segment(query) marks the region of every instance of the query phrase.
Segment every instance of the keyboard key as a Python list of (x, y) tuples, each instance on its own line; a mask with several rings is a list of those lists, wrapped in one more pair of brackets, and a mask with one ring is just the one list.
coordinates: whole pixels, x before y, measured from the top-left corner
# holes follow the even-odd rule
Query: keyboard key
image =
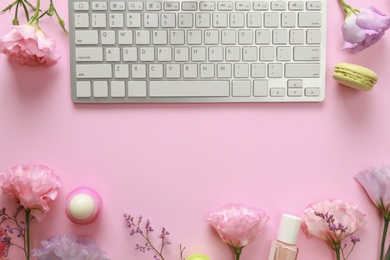
[(107, 26), (106, 23), (106, 14), (100, 13), (95, 13), (97, 14), (92, 14), (92, 21), (91, 21), (93, 29), (94, 28), (105, 28)]
[(309, 97), (316, 97), (320, 95), (320, 89), (316, 87), (309, 87), (311, 88), (306, 88), (305, 91), (305, 95)]
[(285, 96), (285, 92), (286, 92), (284, 88), (271, 88), (270, 91), (270, 96), (273, 97), (281, 97)]
[(269, 8), (269, 2), (267, 1), (257, 1), (253, 2), (253, 10), (258, 11), (267, 11)]
[(94, 97), (108, 97), (108, 82), (106, 81), (94, 81), (93, 84), (93, 93)]
[(163, 78), (163, 65), (161, 64), (150, 64), (149, 67), (149, 77), (153, 79), (159, 79)]
[(295, 88), (291, 89), (288, 89), (287, 91), (287, 95), (290, 97), (301, 97), (303, 94), (303, 89)]
[(146, 10), (151, 11), (158, 11), (162, 9), (162, 3), (160, 2), (147, 2), (146, 5)]
[(247, 11), (251, 10), (251, 2), (247, 1), (239, 1), (241, 2), (236, 2), (235, 5), (237, 11)]
[(321, 27), (321, 13), (319, 12), (300, 12), (298, 15), (298, 26), (301, 27), (305, 28), (309, 27)]
[(180, 3), (178, 2), (164, 2), (164, 10), (169, 11), (175, 11), (179, 10), (180, 6)]
[(215, 65), (213, 64), (207, 63), (209, 64), (201, 64), (200, 67), (200, 77), (203, 78), (214, 78), (215, 76)]
[(76, 48), (76, 60), (79, 61), (86, 61), (84, 62), (90, 61), (88, 62), (97, 61), (103, 61), (103, 49), (100, 47), (85, 47), (87, 48), (82, 47), (84, 48)]
[(81, 98), (86, 97), (91, 97), (92, 94), (91, 89), (91, 85), (90, 81), (78, 81), (76, 84), (76, 96)]
[(251, 12), (247, 13), (247, 27), (252, 28), (260, 28), (262, 25), (262, 16), (260, 12)]
[(307, 38), (307, 44), (320, 44), (321, 42), (321, 31), (317, 29), (308, 29), (307, 31), (307, 35), (306, 40)]
[(271, 10), (276, 11), (282, 11), (286, 10), (286, 2), (284, 1), (272, 1), (271, 4)]
[(129, 78), (129, 65), (127, 64), (115, 64), (114, 68), (114, 72), (115, 78), (119, 79), (124, 78)]
[(215, 2), (211, 1), (204, 1), (200, 2), (200, 10), (203, 11), (214, 11), (215, 9)]
[(219, 1), (218, 4), (218, 10), (223, 11), (229, 11), (233, 10), (233, 2), (227, 1)]
[(146, 97), (147, 92), (146, 87), (146, 81), (129, 81), (128, 84), (128, 96), (131, 97)]
[(254, 96), (259, 97), (267, 97), (268, 95), (268, 81), (266, 80), (254, 80), (253, 85), (253, 92)]
[(289, 4), (289, 10), (294, 11), (300, 11), (304, 10), (304, 2), (302, 1), (290, 1)]
[(306, 4), (306, 6), (307, 10), (311, 10), (309, 11), (316, 10), (321, 10), (322, 6), (321, 2), (319, 1), (308, 1)]
[(229, 86), (229, 81), (179, 81), (179, 85), (177, 81), (150, 81), (150, 96), (153, 97), (203, 97), (207, 96), (212, 97), (226, 97), (230, 95)]
[(98, 44), (98, 31), (92, 30), (80, 30), (75, 32), (75, 42), (78, 46), (79, 45)]
[(251, 64), (251, 77), (254, 78), (265, 78), (266, 76), (266, 67), (265, 63), (255, 63)]
[(126, 5), (125, 2), (110, 2), (110, 10), (117, 11), (121, 11), (126, 9)]
[(319, 61), (321, 56), (321, 52), (320, 47), (315, 47), (297, 46), (295, 47), (294, 48), (294, 60), (299, 61)]
[(251, 96), (251, 82), (248, 80), (239, 80), (241, 81), (234, 80), (236, 81), (232, 81), (232, 86), (233, 90), (232, 95), (235, 97), (247, 97)]
[(110, 93), (111, 97), (117, 98), (124, 97), (125, 97), (125, 82), (123, 81), (112, 81), (110, 87)]
[(112, 68), (111, 64), (79, 64), (77, 65), (76, 66), (76, 77), (79, 78), (95, 78), (99, 79), (104, 78), (111, 78), (112, 76)]
[(128, 10), (133, 11), (140, 11), (144, 9), (144, 7), (143, 2), (129, 2), (128, 5)]
[(141, 27), (141, 14), (139, 13), (129, 13), (131, 14), (127, 14), (127, 27), (132, 28), (137, 28)]
[(281, 78), (283, 75), (283, 64), (281, 63), (269, 63), (268, 66), (268, 77), (271, 78)]
[(89, 2), (74, 2), (74, 10), (80, 11), (84, 11), (89, 10)]
[(286, 63), (285, 66), (285, 77), (288, 78), (318, 78), (320, 75), (320, 64), (318, 63)]
[(78, 28), (85, 28), (89, 27), (89, 14), (87, 13), (79, 13), (74, 15), (74, 19), (75, 27)]
[(146, 78), (146, 65), (144, 64), (132, 64), (131, 67), (131, 75), (133, 79), (142, 79)]
[(279, 26), (279, 13), (273, 12), (266, 12), (264, 15), (264, 27), (269, 28), (275, 28)]
[(197, 2), (182, 2), (182, 10), (185, 11), (196, 11), (198, 9), (197, 6)]

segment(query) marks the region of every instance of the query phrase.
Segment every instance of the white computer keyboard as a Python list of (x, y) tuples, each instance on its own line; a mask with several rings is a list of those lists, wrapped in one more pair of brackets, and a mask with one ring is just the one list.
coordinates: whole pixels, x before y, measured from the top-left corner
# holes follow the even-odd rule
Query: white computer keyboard
[(325, 96), (326, 26), (327, 0), (306, 1), (145, 1), (139, 0), (133, 1), (69, 0), (70, 54), (72, 100), (77, 103), (183, 102), (311, 102), (324, 100)]

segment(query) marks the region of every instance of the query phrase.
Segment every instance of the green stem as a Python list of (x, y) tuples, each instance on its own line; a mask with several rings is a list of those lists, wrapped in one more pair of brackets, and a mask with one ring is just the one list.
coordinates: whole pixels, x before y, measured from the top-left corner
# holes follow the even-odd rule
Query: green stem
[(26, 235), (25, 246), (25, 250), (26, 260), (30, 260), (30, 227), (30, 214), (31, 210), (30, 209), (26, 209)]
[(243, 247), (239, 248), (233, 248), (235, 255), (235, 260), (240, 260), (240, 257)]
[(355, 13), (357, 10), (353, 8), (349, 5), (343, 0), (338, 0), (342, 6), (345, 12), (345, 13), (349, 14), (351, 12)]
[(389, 224), (390, 218), (385, 215), (384, 220), (384, 226), (383, 230), (381, 246), (380, 255), (380, 260), (383, 260), (384, 250), (386, 238)]
[(40, 8), (40, 0), (37, 0), (35, 8), (35, 12), (33, 16), (31, 18), (29, 22), (31, 24), (32, 24), (38, 25), (39, 18)]
[(337, 260), (341, 260), (340, 247), (340, 245), (336, 245), (334, 246), (333, 247), (333, 248), (336, 254), (336, 258)]

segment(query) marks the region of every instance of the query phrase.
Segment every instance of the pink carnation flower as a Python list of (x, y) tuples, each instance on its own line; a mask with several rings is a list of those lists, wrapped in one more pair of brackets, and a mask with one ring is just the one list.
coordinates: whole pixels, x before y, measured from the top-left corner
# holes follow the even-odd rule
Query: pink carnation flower
[(347, 14), (345, 21), (342, 27), (342, 31), (345, 42), (344, 43), (343, 49), (345, 49), (355, 53), (359, 52), (377, 42), (381, 39), (385, 32), (390, 26), (390, 18), (384, 14), (374, 7), (357, 9), (353, 9), (349, 7), (345, 7)]
[[(342, 241), (349, 237), (353, 234), (368, 222), (366, 215), (360, 212), (355, 204), (344, 202), (340, 200), (326, 200), (318, 203), (309, 205), (304, 211), (302, 218), (302, 228), (307, 237), (315, 236), (316, 237), (326, 241), (333, 247), (335, 245), (340, 245)], [(322, 217), (325, 215), (332, 217), (332, 221), (326, 221), (329, 219)], [(336, 226), (328, 225), (331, 223)]]
[(0, 37), (0, 52), (12, 59), (22, 64), (30, 66), (46, 65), (47, 66), (56, 64), (60, 56), (54, 54), (55, 42), (53, 39), (47, 37), (38, 27), (31, 24), (24, 24), (26, 25), (13, 26), (9, 33)]
[(230, 204), (217, 211), (210, 214), (207, 220), (217, 231), (221, 239), (230, 246), (234, 248), (236, 255), (241, 253), (242, 248), (253, 242), (262, 229), (264, 225), (269, 219), (269, 217), (266, 213), (259, 209), (246, 207), (235, 204)]
[(58, 193), (58, 189), (61, 185), (59, 177), (55, 174), (53, 170), (46, 166), (40, 165), (31, 164), (27, 165), (18, 165), (11, 168), (6, 172), (0, 174), (0, 187), (4, 193), (8, 194), (11, 198), (15, 199), (18, 203), (26, 209), (31, 209), (31, 215), (35, 217), (40, 221), (46, 214), (49, 211), (48, 202), (56, 199)]

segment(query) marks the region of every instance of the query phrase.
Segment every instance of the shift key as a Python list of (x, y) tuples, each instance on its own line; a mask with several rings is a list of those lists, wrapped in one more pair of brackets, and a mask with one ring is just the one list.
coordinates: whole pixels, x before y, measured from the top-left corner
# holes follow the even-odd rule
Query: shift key
[(91, 64), (85, 65), (76, 65), (76, 77), (79, 78), (111, 78), (112, 76), (112, 68), (111, 64)]
[(288, 78), (319, 78), (320, 74), (320, 64), (318, 63), (289, 63), (285, 64), (285, 77)]

